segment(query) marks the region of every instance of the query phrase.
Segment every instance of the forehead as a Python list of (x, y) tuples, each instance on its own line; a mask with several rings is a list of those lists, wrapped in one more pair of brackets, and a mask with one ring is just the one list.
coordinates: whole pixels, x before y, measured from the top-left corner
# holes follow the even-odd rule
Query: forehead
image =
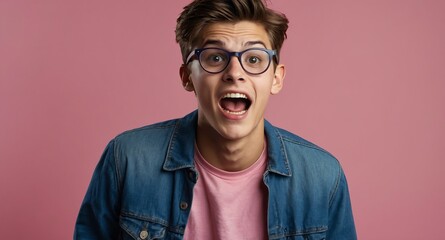
[(250, 45), (254, 45), (261, 46), (267, 48), (271, 48), (271, 43), (268, 35), (263, 25), (254, 22), (248, 21), (242, 21), (238, 22), (225, 22), (213, 23), (206, 26), (202, 31), (197, 42), (200, 48), (209, 45), (213, 45), (230, 48), (238, 48), (247, 47)]

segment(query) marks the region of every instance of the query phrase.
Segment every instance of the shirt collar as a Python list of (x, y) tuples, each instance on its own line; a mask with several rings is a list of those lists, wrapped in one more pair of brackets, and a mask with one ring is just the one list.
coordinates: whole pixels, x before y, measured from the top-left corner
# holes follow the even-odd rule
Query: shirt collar
[[(175, 128), (172, 135), (171, 135), (164, 164), (163, 169), (167, 171), (173, 171), (185, 168), (194, 168), (194, 144), (196, 136), (196, 132), (198, 113), (196, 109), (195, 111), (178, 120), (176, 123)], [(271, 124), (265, 120), (265, 132), (268, 144), (267, 143), (268, 164), (267, 171), (286, 176), (291, 176), (291, 173), (285, 147), (280, 132)]]

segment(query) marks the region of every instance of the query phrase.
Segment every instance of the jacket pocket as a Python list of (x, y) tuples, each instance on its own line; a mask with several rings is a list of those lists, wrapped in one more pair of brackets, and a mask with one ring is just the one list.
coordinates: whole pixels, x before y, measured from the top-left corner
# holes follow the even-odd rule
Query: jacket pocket
[(152, 222), (146, 220), (131, 216), (120, 216), (120, 226), (122, 230), (121, 239), (124, 240), (146, 240), (165, 239), (166, 231), (166, 227), (160, 224)]
[(270, 239), (279, 240), (326, 240), (326, 235), (327, 229), (318, 229), (315, 231), (308, 231), (289, 233), (285, 234), (285, 236), (279, 237), (273, 237)]
[(326, 240), (326, 233), (324, 232), (320, 232), (322, 233), (312, 233), (307, 235), (303, 235), (302, 238), (304, 240)]
[[(324, 232), (320, 232), (316, 233), (313, 233), (307, 234), (300, 236), (298, 237), (300, 238), (295, 238), (296, 239), (301, 240), (299, 239), (304, 240), (326, 240), (326, 233)], [(290, 238), (290, 239), (294, 239), (294, 238)]]

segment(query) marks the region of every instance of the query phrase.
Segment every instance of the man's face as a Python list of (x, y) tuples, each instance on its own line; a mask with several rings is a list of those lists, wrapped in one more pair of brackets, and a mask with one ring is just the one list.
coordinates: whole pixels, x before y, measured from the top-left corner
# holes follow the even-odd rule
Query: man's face
[[(284, 76), (284, 65), (278, 65), (274, 70), (274, 62), (272, 61), (269, 68), (264, 73), (257, 75), (250, 74), (245, 71), (236, 57), (232, 57), (230, 63), (224, 71), (216, 74), (206, 72), (200, 65), (197, 59), (193, 60), (186, 66), (181, 68), (181, 76), (183, 84), (186, 90), (195, 92), (198, 102), (198, 128), (205, 131), (214, 136), (229, 140), (236, 140), (264, 134), (264, 125), (263, 121), (265, 109), (270, 95), (278, 93), (281, 89)], [(209, 48), (213, 47), (225, 49), (230, 52), (239, 52), (251, 48), (262, 48), (271, 49), (271, 44), (267, 34), (262, 25), (247, 21), (232, 23), (214, 23), (203, 29), (202, 40), (197, 48)]]

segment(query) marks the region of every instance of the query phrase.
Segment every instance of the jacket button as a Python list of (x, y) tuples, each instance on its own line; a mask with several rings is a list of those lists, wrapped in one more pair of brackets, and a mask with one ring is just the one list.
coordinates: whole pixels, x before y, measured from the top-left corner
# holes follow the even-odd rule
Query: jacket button
[(182, 210), (186, 210), (188, 207), (188, 203), (183, 201), (183, 202), (180, 203), (180, 207)]
[(141, 231), (139, 237), (143, 240), (147, 238), (148, 236), (148, 232), (146, 230), (142, 230), (144, 231)]

